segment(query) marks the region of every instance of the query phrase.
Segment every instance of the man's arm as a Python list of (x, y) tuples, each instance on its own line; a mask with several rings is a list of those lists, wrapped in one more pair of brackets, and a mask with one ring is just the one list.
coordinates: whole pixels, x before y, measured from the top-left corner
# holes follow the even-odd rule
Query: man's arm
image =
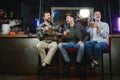
[(104, 38), (108, 37), (109, 35), (109, 27), (107, 23), (104, 23), (102, 28), (101, 29), (99, 33), (101, 37), (102, 36)]

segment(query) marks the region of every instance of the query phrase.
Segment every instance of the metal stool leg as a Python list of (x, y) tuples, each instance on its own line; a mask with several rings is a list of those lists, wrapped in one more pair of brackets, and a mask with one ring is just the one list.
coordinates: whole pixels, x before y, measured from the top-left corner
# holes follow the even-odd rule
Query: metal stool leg
[(102, 74), (102, 80), (104, 80), (104, 71), (103, 60), (103, 53), (101, 56), (101, 62)]
[[(112, 63), (111, 56), (111, 52), (109, 52), (109, 61), (110, 73), (110, 80), (112, 80)], [(103, 58), (103, 53), (101, 56), (101, 62), (102, 74), (102, 80), (104, 80), (104, 71)]]
[(111, 55), (111, 51), (109, 54), (109, 60), (110, 72), (110, 80), (112, 80), (112, 64)]

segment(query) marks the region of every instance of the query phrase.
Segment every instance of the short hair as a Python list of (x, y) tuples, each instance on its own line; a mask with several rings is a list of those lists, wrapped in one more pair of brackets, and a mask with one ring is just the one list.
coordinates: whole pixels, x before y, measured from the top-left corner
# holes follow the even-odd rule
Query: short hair
[(66, 13), (66, 18), (68, 16), (73, 17), (71, 13)]
[(46, 13), (51, 13), (49, 11), (45, 11), (44, 13), (43, 11), (43, 16), (44, 18)]
[(97, 10), (95, 11), (94, 12), (94, 13), (99, 12), (101, 13), (101, 11)]

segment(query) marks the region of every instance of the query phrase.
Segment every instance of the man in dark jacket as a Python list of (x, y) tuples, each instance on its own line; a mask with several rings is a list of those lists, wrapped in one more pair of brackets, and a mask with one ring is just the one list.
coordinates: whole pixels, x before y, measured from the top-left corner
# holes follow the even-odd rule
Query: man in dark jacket
[(87, 32), (81, 24), (75, 24), (75, 22), (72, 16), (71, 15), (67, 15), (66, 17), (66, 21), (68, 25), (69, 24), (68, 28), (66, 28), (63, 32), (63, 33), (67, 40), (65, 40), (69, 42), (67, 42), (59, 43), (58, 46), (61, 52), (66, 63), (65, 66), (65, 71), (69, 71), (68, 70), (70, 66), (70, 61), (71, 61), (66, 50), (68, 48), (77, 48), (76, 64), (76, 71), (82, 70), (80, 69), (81, 67), (80, 63), (84, 53), (84, 43), (87, 39), (88, 41), (89, 36)]

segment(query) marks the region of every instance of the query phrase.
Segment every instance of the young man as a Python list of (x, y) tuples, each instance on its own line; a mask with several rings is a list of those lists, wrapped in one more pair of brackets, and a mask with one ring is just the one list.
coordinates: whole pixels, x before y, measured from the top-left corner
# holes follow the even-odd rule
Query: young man
[[(39, 52), (39, 54), (41, 58), (42, 66), (44, 67), (47, 65), (45, 64), (50, 64), (51, 61), (54, 55), (58, 48), (57, 46), (57, 42), (53, 41), (53, 37), (55, 36), (52, 36), (52, 30), (51, 30), (53, 26), (52, 25), (51, 20), (51, 16), (49, 12), (47, 11), (43, 13), (43, 16), (44, 22), (41, 24), (40, 25), (37, 29), (38, 32), (37, 33), (40, 40), (40, 41), (36, 46)], [(49, 50), (47, 54), (45, 50), (46, 48), (49, 48)]]
[[(70, 40), (65, 40), (69, 42), (58, 43), (60, 44), (58, 46), (63, 56), (64, 60), (66, 64), (65, 65), (65, 71), (68, 71), (70, 67), (70, 61), (71, 61), (66, 50), (68, 48), (77, 48), (77, 52), (76, 55), (77, 53), (76, 60), (76, 71), (80, 71), (81, 69), (80, 70), (81, 66), (80, 63), (84, 53), (84, 43), (87, 39), (88, 40), (89, 35), (88, 34), (86, 30), (85, 32), (85, 30), (81, 24), (75, 24), (73, 17), (71, 15), (67, 15), (66, 17), (66, 21), (68, 25), (69, 23), (68, 27), (66, 26), (65, 25), (66, 29), (65, 28), (63, 33), (64, 35), (65, 36), (68, 38), (65, 38)], [(67, 35), (69, 31), (69, 35), (67, 37)]]
[(107, 48), (108, 44), (109, 32), (109, 27), (107, 23), (106, 22), (102, 22), (101, 19), (101, 12), (99, 11), (95, 11), (94, 14), (94, 19), (95, 21), (93, 27), (90, 27), (88, 30), (88, 31), (90, 34), (90, 41), (85, 42), (86, 51), (88, 54), (88, 55), (90, 58), (92, 62), (91, 63), (91, 68), (96, 68), (94, 67), (99, 64), (98, 63), (97, 61), (99, 60), (103, 50), (106, 48)]

